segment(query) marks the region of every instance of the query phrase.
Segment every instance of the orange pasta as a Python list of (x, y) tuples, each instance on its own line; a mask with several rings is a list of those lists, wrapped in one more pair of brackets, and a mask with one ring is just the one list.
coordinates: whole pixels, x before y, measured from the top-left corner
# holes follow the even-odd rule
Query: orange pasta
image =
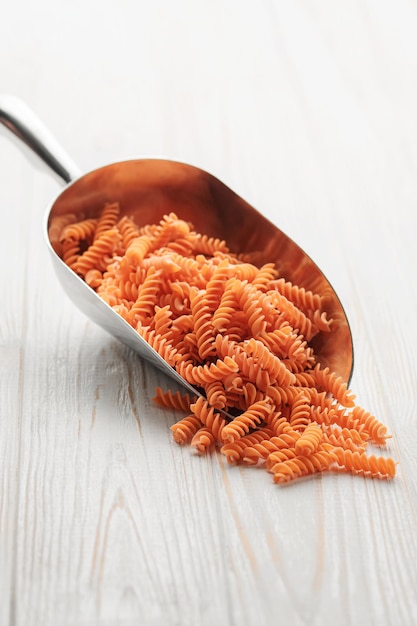
[(315, 452), (316, 452), (323, 437), (322, 430), (318, 423), (312, 422), (308, 424), (295, 443), (295, 450), (298, 455), (303, 456), (307, 456)]
[(325, 298), (281, 277), (272, 262), (257, 266), (248, 258), (230, 252), (227, 242), (195, 231), (193, 225), (168, 212), (159, 223), (138, 227), (129, 216), (121, 217), (118, 203), (107, 203), (98, 218), (76, 220), (72, 213), (52, 220), (50, 227), (51, 243), (67, 264), (119, 314), (189, 383), (196, 387), (196, 396), (157, 389), (155, 400), (156, 404), (186, 414), (172, 426), (174, 440), (181, 445), (190, 444), (201, 455), (217, 450), (230, 464), (243, 463), (248, 466), (263, 464), (277, 484), (319, 472), (344, 471), (368, 477), (391, 479), (395, 474), (395, 463), (391, 458), (367, 453), (368, 445), (385, 446), (388, 436), (386, 426), (355, 403), (355, 397), (341, 378), (320, 363), (310, 342), (319, 333), (332, 332), (332, 323), (324, 307)]
[(184, 445), (191, 442), (192, 439), (195, 434), (203, 425), (199, 418), (192, 414), (171, 425), (171, 429), (173, 433), (174, 440), (179, 444)]

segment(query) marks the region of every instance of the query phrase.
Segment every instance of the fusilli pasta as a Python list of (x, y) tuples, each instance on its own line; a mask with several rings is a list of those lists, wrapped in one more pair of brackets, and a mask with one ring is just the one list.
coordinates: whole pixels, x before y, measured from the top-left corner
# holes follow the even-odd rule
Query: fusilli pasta
[(237, 255), (230, 251), (227, 242), (195, 231), (193, 225), (168, 212), (159, 223), (138, 227), (128, 215), (121, 217), (118, 202), (106, 204), (98, 218), (78, 219), (71, 213), (53, 219), (48, 227), (51, 244), (64, 261), (122, 317), (187, 381), (196, 387), (196, 396), (157, 389), (154, 400), (159, 406), (184, 413), (184, 417), (172, 425), (173, 439), (181, 445), (189, 444), (201, 454), (216, 450), (225, 456), (229, 464), (264, 465), (278, 484), (302, 476), (332, 470), (388, 479), (395, 475), (395, 462), (387, 457), (367, 455), (368, 444), (385, 445), (388, 437), (386, 426), (355, 403), (355, 397), (342, 379), (321, 364), (310, 341), (320, 333), (332, 332), (333, 321), (327, 318), (325, 294), (314, 293), (281, 277), (273, 263), (255, 264), (256, 254)]

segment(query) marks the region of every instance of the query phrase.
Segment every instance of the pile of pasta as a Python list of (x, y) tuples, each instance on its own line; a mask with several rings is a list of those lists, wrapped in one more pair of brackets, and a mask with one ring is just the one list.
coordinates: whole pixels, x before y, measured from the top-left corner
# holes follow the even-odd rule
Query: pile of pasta
[(227, 242), (196, 232), (191, 224), (170, 212), (160, 222), (139, 228), (129, 216), (120, 217), (119, 203), (107, 203), (98, 218), (77, 219), (70, 214), (54, 218), (49, 227), (50, 242), (65, 262), (149, 343), (196, 391), (195, 395), (157, 388), (154, 400), (157, 404), (185, 414), (172, 428), (174, 440), (181, 445), (189, 444), (201, 454), (217, 451), (224, 455), (229, 464), (262, 465), (273, 475), (274, 482), (279, 483), (324, 471), (339, 471), (386, 479), (394, 477), (397, 465), (392, 458), (367, 453), (368, 444), (385, 446), (388, 436), (386, 427), (371, 414), (355, 403), (355, 397), (341, 378), (319, 363), (310, 342), (319, 333), (331, 332), (332, 320), (327, 319), (323, 297), (289, 282), (279, 275), (273, 262), (258, 266), (247, 257), (230, 252)]

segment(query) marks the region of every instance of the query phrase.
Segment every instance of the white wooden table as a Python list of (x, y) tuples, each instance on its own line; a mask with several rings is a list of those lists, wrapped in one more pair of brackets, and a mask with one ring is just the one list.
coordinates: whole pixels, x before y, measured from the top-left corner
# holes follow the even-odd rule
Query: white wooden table
[(168, 380), (82, 315), (66, 296), (56, 278), (43, 240), (42, 221), (47, 206), (61, 187), (45, 170), (35, 168), (3, 129), (0, 133), (1, 281), (0, 352), (0, 626), (257, 625), (412, 625), (417, 623), (417, 325), (415, 321), (417, 304), (417, 3), (407, 0), (252, 2), (248, 0), (213, 2), (125, 0), (119, 3), (75, 0), (66, 8), (50, 0), (22, 1), (3, 8), (0, 23), (0, 91), (21, 96), (42, 118), (83, 170), (131, 156), (163, 155), (200, 166), (218, 176), (297, 241), (310, 254), (332, 282), (347, 311), (354, 337), (355, 365), (351, 387), (360, 403), (387, 425), (392, 435), (387, 451), (399, 462), (397, 477), (391, 482), (328, 474), (279, 488), (265, 471), (227, 466), (221, 456), (200, 457), (173, 443), (169, 427), (180, 415), (158, 409), (151, 403), (156, 385), (169, 386)]

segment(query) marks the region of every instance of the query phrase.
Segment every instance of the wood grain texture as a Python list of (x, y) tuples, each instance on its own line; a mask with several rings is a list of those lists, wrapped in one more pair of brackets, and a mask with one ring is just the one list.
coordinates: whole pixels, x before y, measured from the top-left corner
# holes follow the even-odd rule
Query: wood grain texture
[(172, 442), (169, 426), (183, 415), (157, 408), (152, 402), (155, 386), (171, 387), (170, 381), (85, 318), (65, 296), (53, 272), (40, 230), (44, 211), (59, 189), (58, 183), (29, 160), (0, 128), (0, 252), (3, 268), (0, 277), (0, 626), (185, 626), (290, 624), (294, 626), (353, 625), (403, 626), (417, 623), (417, 364), (416, 359), (417, 173), (417, 4), (408, 0), (256, 2), (126, 1), (118, 3), (75, 0), (68, 9), (46, 0), (34, 4), (24, 1), (8, 5), (0, 24), (0, 90), (20, 96), (37, 112), (84, 170), (130, 156), (163, 155), (197, 165), (218, 176), (303, 246), (333, 283), (346, 309), (354, 335), (355, 367), (351, 386), (359, 402), (387, 425), (393, 436), (384, 452), (399, 461), (397, 478), (389, 483), (344, 475), (316, 477), (279, 488), (263, 470), (228, 466), (222, 456), (200, 457)]

